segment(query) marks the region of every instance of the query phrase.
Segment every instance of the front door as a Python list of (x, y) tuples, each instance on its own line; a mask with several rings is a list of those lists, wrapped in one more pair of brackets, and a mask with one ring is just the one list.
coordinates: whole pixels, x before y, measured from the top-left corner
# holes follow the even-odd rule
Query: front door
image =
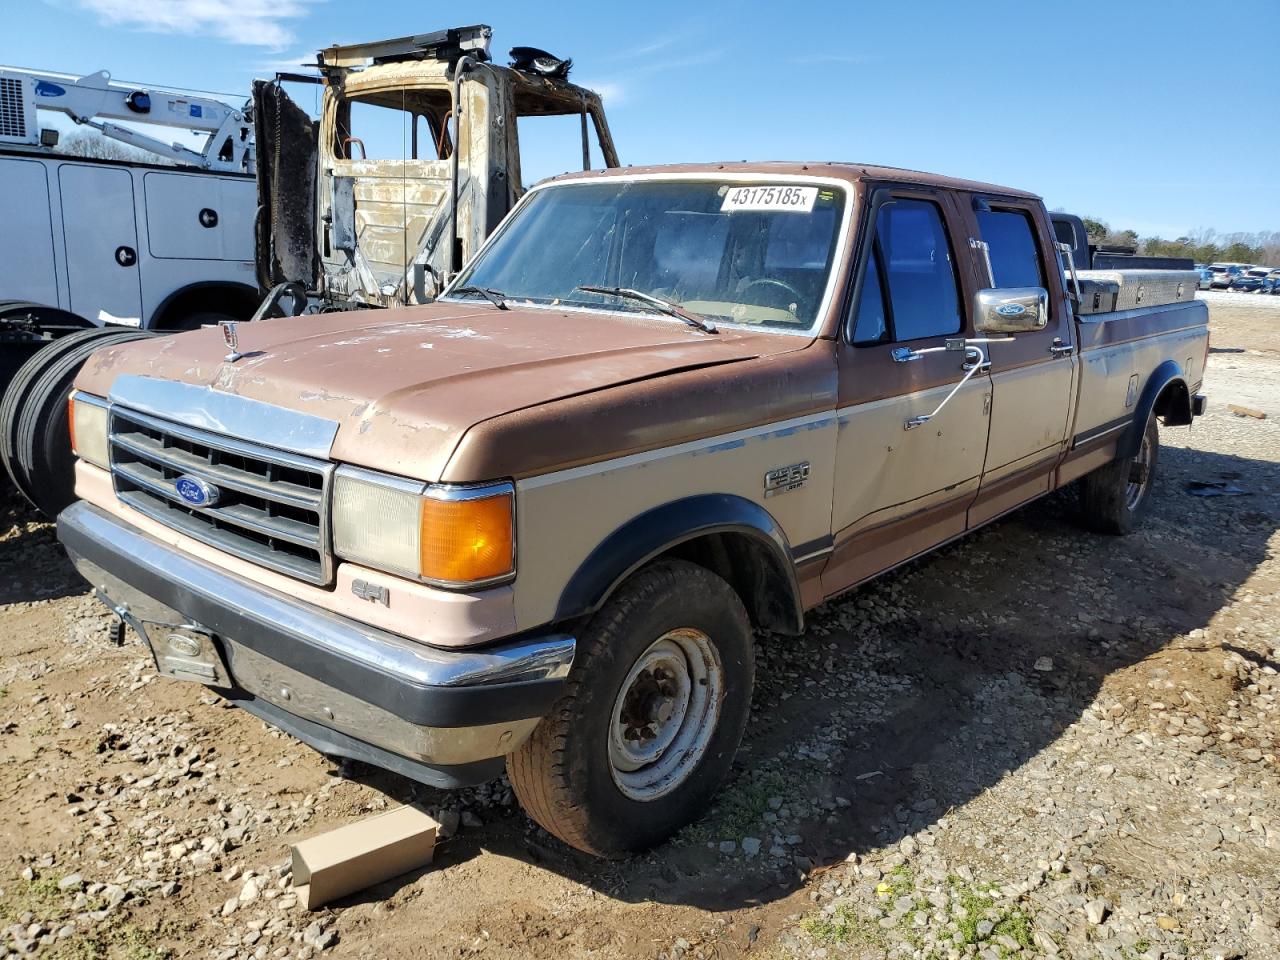
[(839, 365), (839, 409), (833, 511), (834, 550), (823, 576), (824, 592), (828, 597), (965, 531), (967, 510), (977, 492), (987, 441), (989, 382), (985, 372), (976, 372), (928, 423), (908, 428), (911, 418), (933, 412), (965, 375), (965, 353), (945, 350), (916, 355), (916, 351), (943, 346), (948, 338), (964, 337), (971, 329), (968, 306), (973, 296), (973, 277), (967, 261), (968, 248), (955, 243), (963, 224), (951, 193), (886, 185), (871, 192), (851, 311), (837, 349)]
[(59, 175), (71, 311), (97, 323), (116, 322), (137, 326), (141, 324), (140, 254), (137, 237), (132, 175), (129, 170), (111, 166), (67, 163), (60, 166)]
[(1040, 207), (1028, 201), (978, 197), (969, 205), (978, 237), (987, 242), (995, 288), (1041, 287), (1050, 290), (1048, 324), (1037, 332), (1013, 334), (1011, 342), (989, 344), (992, 398), (990, 436), (980, 492), (970, 516), (970, 525), (978, 525), (1048, 490), (1052, 474), (1065, 448), (1075, 375), (1072, 322), (1061, 293), (1056, 255)]

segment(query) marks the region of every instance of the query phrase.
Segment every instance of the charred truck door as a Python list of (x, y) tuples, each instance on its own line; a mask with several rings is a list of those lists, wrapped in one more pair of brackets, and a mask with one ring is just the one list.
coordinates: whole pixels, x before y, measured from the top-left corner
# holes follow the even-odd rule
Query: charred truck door
[[(522, 116), (581, 115), (582, 156), (589, 162), (587, 117), (591, 118), (604, 165), (618, 164), (598, 95), (557, 78), (488, 63), (488, 27), (473, 27), (355, 46), (333, 47), (321, 51), (318, 64), (324, 89), (319, 125), (306, 128), (302, 113), (275, 84), (264, 85), (257, 102), (268, 128), (260, 140), (259, 180), (262, 190), (260, 269), (264, 285), (296, 279), (334, 306), (392, 306), (429, 301), (475, 251), (522, 195), (517, 119)], [(289, 166), (310, 155), (311, 176)]]

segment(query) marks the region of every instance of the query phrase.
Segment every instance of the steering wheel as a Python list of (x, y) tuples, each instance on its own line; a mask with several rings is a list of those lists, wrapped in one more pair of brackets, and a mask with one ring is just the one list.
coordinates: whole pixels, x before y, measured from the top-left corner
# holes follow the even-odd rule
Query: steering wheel
[(793, 299), (795, 303), (799, 304), (803, 299), (801, 293), (792, 286), (784, 281), (773, 278), (764, 277), (749, 281), (743, 288), (741, 292), (744, 294), (753, 287), (757, 286), (770, 285), (780, 288), (789, 294)]

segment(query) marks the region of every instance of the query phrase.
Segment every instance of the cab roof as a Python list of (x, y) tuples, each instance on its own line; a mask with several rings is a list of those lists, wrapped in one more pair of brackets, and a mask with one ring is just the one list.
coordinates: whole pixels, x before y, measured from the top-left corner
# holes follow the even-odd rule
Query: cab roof
[(739, 162), (671, 164), (628, 167), (567, 173), (550, 179), (562, 180), (598, 177), (627, 177), (655, 174), (716, 173), (802, 176), (806, 175), (846, 180), (850, 182), (888, 180), (934, 187), (1037, 200), (1041, 199), (1037, 194), (1008, 187), (914, 170), (854, 162), (836, 161), (745, 161)]

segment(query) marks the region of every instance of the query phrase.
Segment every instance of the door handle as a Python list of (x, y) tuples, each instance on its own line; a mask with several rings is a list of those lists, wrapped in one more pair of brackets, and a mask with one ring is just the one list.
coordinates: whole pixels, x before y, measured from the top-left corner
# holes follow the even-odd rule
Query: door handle
[(1068, 354), (1074, 352), (1074, 345), (1070, 343), (1065, 343), (1059, 338), (1055, 338), (1052, 345), (1049, 348), (1049, 352), (1055, 356)]
[(131, 267), (136, 263), (137, 259), (136, 251), (132, 247), (125, 245), (121, 245), (115, 250), (114, 257), (118, 265), (122, 267)]

